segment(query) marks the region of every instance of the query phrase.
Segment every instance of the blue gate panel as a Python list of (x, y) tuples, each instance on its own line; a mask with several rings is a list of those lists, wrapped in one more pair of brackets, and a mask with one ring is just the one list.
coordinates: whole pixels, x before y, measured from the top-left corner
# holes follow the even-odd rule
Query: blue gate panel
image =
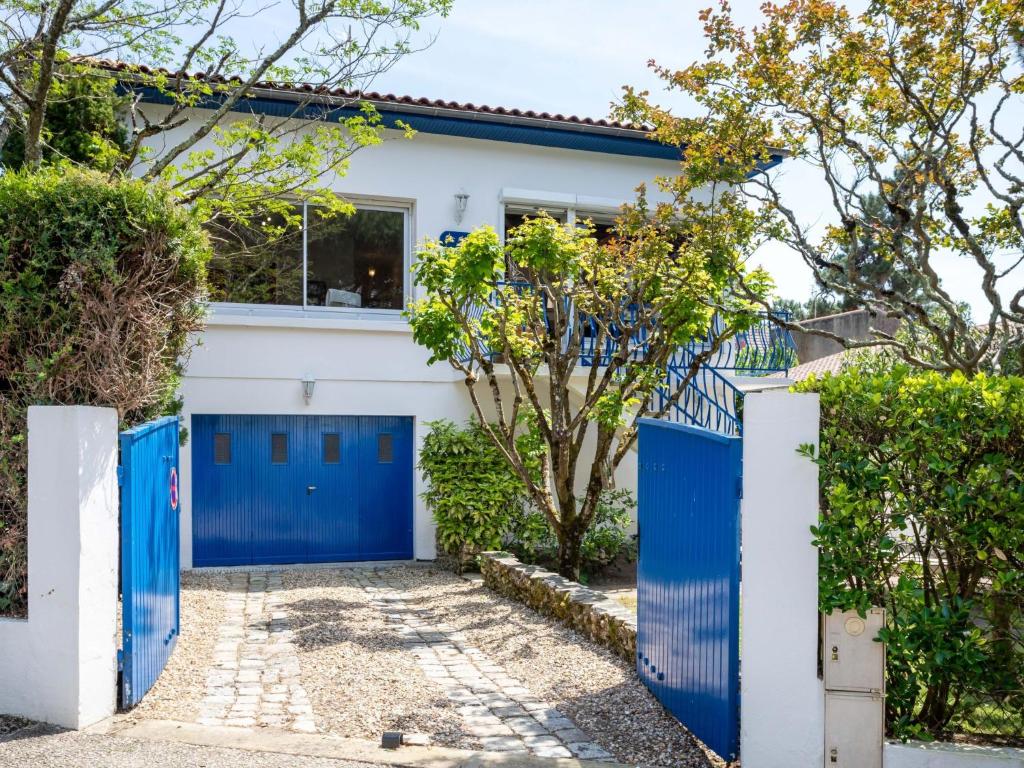
[(121, 581), (122, 607), (121, 701), (124, 708), (134, 706), (156, 682), (175, 646), (180, 626), (179, 585), (178, 421), (176, 417), (166, 417), (120, 433)]
[(639, 435), (638, 524), (641, 538), (638, 565), (638, 675), (666, 708), (710, 748), (728, 761), (736, 758), (739, 747), (739, 616), (740, 552), (739, 498), (742, 466), (741, 439), (682, 424), (642, 420)]
[(409, 417), (359, 416), (301, 416), (193, 415), (192, 420), (193, 493), (193, 563), (198, 566), (332, 562), (413, 558), (413, 419)]

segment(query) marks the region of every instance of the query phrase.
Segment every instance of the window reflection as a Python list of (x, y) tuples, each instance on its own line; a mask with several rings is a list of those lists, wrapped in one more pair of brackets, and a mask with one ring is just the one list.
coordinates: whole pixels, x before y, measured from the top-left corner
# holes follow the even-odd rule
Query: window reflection
[(316, 209), (310, 207), (308, 215), (307, 278), (307, 303), (312, 306), (392, 309), (402, 309), (404, 304), (404, 247), (405, 225), (403, 212), (362, 209), (349, 216), (320, 217)]
[[(357, 209), (353, 214), (323, 217), (316, 207), (298, 205), (294, 209), (299, 222), (305, 221), (305, 240), (303, 227), (292, 222), (290, 228), (282, 215), (271, 213), (254, 217), (247, 223), (215, 224), (207, 227), (214, 247), (214, 254), (208, 266), (211, 301), (248, 304), (401, 310), (404, 306), (406, 233), (405, 211)], [(303, 254), (305, 250), (306, 296), (303, 302)]]
[[(207, 228), (213, 245), (214, 253), (208, 265), (208, 278), (211, 301), (253, 304), (286, 305), (302, 305), (302, 232), (296, 227), (286, 228), (284, 217), (274, 212), (254, 217), (248, 222), (232, 222), (228, 224), (215, 224)], [(301, 207), (296, 207), (296, 212), (301, 218)]]

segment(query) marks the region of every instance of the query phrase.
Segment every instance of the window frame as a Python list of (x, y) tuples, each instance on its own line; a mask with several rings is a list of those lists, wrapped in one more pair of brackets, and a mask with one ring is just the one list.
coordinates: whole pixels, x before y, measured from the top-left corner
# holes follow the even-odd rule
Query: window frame
[(413, 231), (412, 227), (413, 213), (413, 203), (345, 197), (346, 201), (351, 203), (357, 210), (369, 210), (401, 213), (403, 217), (402, 273), (403, 277), (403, 307), (395, 309), (389, 308), (349, 307), (329, 307), (308, 304), (308, 216), (310, 205), (304, 201), (293, 201), (302, 207), (302, 304), (268, 304), (233, 302), (209, 302), (214, 312), (230, 315), (294, 316), (320, 318), (329, 317), (359, 319), (382, 319), (393, 320), (400, 319), (403, 311), (414, 298), (411, 278)]
[(617, 217), (621, 215), (621, 208), (611, 209), (607, 204), (582, 204), (578, 202), (560, 202), (539, 200), (534, 202), (517, 199), (502, 200), (499, 207), (499, 220), (502, 224), (501, 228), (500, 239), (502, 246), (506, 244), (506, 234), (505, 223), (507, 214), (532, 211), (538, 214), (542, 211), (565, 213), (564, 225), (575, 226), (577, 222), (591, 219), (598, 223), (608, 224), (615, 221)]

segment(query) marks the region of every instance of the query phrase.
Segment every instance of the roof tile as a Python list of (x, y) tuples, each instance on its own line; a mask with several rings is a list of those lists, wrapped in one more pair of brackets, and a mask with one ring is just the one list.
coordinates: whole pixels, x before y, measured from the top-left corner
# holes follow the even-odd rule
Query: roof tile
[[(325, 86), (306, 83), (295, 84), (270, 81), (259, 81), (253, 86), (259, 89), (298, 93), (321, 93), (344, 99), (364, 99), (381, 103), (408, 104), (480, 114), (523, 117), (578, 125), (595, 126), (647, 132), (647, 127), (615, 121), (542, 112), (497, 106), (479, 105), (404, 95), (386, 94), (370, 91), (358, 91), (339, 88), (329, 89)], [(193, 79), (214, 83), (242, 83), (241, 77), (198, 72), (190, 73), (130, 64), (125, 62), (106, 59), (88, 59), (87, 62), (104, 69), (119, 72), (136, 72), (146, 75), (160, 75)]]

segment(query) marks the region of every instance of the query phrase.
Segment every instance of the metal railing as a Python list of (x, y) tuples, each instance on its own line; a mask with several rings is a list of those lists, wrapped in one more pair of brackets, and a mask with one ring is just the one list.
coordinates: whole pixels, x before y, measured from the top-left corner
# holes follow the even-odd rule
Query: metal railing
[[(759, 314), (760, 322), (746, 331), (742, 331), (723, 343), (708, 361), (707, 366), (719, 370), (733, 370), (739, 375), (760, 376), (781, 372), (785, 373), (796, 364), (796, 347), (790, 332), (772, 322), (765, 312)], [(716, 317), (707, 334), (702, 338), (691, 341), (688, 347), (695, 354), (709, 348), (721, 330), (720, 321)], [(773, 315), (788, 322), (790, 318), (789, 311), (773, 311)]]
[[(761, 313), (761, 321), (751, 328), (725, 340), (701, 367), (666, 413), (665, 419), (695, 425), (730, 435), (741, 435), (741, 408), (742, 392), (720, 371), (732, 371), (739, 375), (760, 376), (787, 370), (796, 363), (794, 342), (789, 331), (773, 323), (765, 313)], [(562, 350), (568, 349), (574, 333), (579, 333), (579, 364), (584, 367), (608, 365), (619, 350), (621, 338), (613, 324), (603, 336), (594, 318), (583, 315), (576, 324), (572, 322), (562, 338)], [(672, 394), (685, 377), (696, 356), (711, 347), (722, 330), (717, 316), (705, 335), (676, 350), (667, 366), (664, 384), (655, 391), (654, 404), (659, 411), (665, 409)], [(633, 358), (641, 359), (646, 349), (646, 329), (632, 339)], [(496, 293), (505, 287), (520, 295), (532, 289), (528, 282), (510, 282), (497, 283)], [(541, 308), (543, 321), (550, 330), (549, 308), (546, 302)], [(470, 315), (471, 319), (481, 319), (484, 307), (474, 307)], [(471, 356), (468, 347), (464, 347), (462, 360), (467, 363)], [(635, 319), (636, 307), (625, 309), (628, 318)], [(500, 353), (488, 350), (489, 359), (496, 360)], [(788, 321), (788, 313), (779, 311), (776, 315)], [(563, 312), (573, 313), (572, 307), (566, 302)]]
[[(700, 366), (692, 379), (686, 384), (675, 403), (671, 406), (664, 416), (666, 420), (698, 426), (723, 434), (738, 436), (742, 434), (741, 408), (742, 392), (727, 378), (716, 369), (705, 364)], [(655, 391), (655, 404), (659, 411), (664, 409), (692, 366), (694, 353), (686, 347), (679, 349), (672, 357), (667, 368), (665, 383)]]

